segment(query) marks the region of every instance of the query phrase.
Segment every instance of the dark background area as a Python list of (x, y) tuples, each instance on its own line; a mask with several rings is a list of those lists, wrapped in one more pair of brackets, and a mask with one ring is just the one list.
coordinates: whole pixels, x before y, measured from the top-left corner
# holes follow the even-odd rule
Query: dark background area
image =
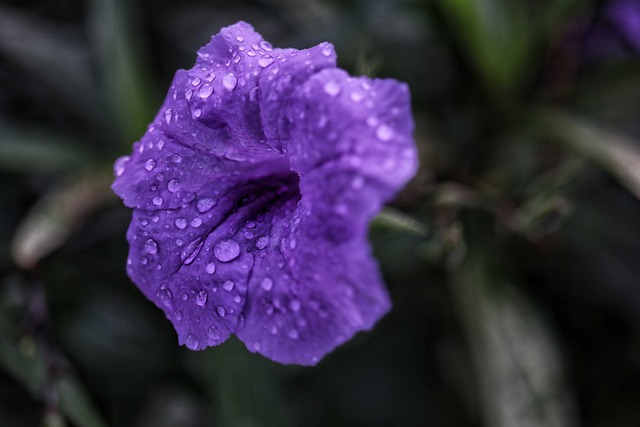
[[(175, 426), (470, 426), (634, 427), (640, 424), (640, 1), (516, 0), (372, 0), (150, 1), (99, 0), (5, 1), (0, 2), (0, 426)], [(128, 152), (159, 108), (176, 69), (192, 67), (197, 49), (222, 27), (242, 19), (250, 23), (275, 46), (305, 48), (326, 40), (335, 44), (340, 66), (354, 75), (397, 78), (410, 85), (422, 165), (416, 177), (371, 226), (371, 240), (394, 302), (394, 309), (371, 332), (362, 333), (311, 368), (279, 365), (247, 351), (237, 339), (198, 353), (179, 347), (172, 326), (125, 275), (126, 231), (131, 214), (110, 191), (113, 160)]]

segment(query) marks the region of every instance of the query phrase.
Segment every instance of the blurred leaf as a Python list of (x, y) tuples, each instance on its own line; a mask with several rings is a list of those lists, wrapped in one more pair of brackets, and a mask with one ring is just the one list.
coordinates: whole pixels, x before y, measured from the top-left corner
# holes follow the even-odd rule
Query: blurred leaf
[(546, 109), (537, 109), (533, 114), (535, 129), (545, 136), (565, 146), (595, 163), (612, 174), (631, 192), (640, 199), (640, 144), (632, 139), (612, 130), (601, 128), (594, 124), (577, 118), (561, 111)]
[(531, 303), (506, 276), (497, 263), (498, 254), (487, 251), (485, 238), (474, 237), (470, 252), (464, 263), (454, 276), (454, 291), (470, 345), (479, 380), (485, 425), (496, 427), (569, 427), (577, 425), (574, 403), (565, 382), (565, 376), (557, 343), (542, 313)]
[(69, 237), (83, 222), (89, 215), (98, 209), (115, 202), (117, 199), (110, 189), (110, 184), (113, 178), (111, 173), (104, 170), (97, 170), (82, 175), (70, 182), (65, 183), (55, 188), (38, 202), (31, 210), (18, 228), (14, 236), (12, 244), (12, 254), (15, 262), (23, 269), (31, 269), (42, 259), (65, 243)]
[(423, 223), (396, 209), (389, 207), (385, 207), (373, 220), (371, 226), (375, 228), (386, 228), (394, 230), (402, 231), (422, 236), (425, 236), (427, 232), (427, 228)]
[(72, 33), (69, 29), (37, 15), (0, 8), (0, 55), (22, 68), (25, 73), (14, 83), (27, 91), (30, 83), (44, 82), (55, 93), (56, 97), (41, 102), (54, 111), (61, 105), (70, 105), (75, 113), (95, 124), (101, 123), (102, 117), (97, 88), (92, 77), (88, 51), (82, 41), (80, 33)]
[(0, 125), (0, 169), (24, 173), (41, 172), (39, 173), (62, 172), (81, 167), (87, 164), (89, 160), (89, 155), (80, 149), (79, 145), (75, 144), (58, 134), (41, 129), (23, 126), (11, 126), (5, 123)]
[(151, 86), (152, 75), (146, 67), (142, 52), (143, 31), (135, 31), (140, 26), (134, 23), (133, 7), (134, 3), (121, 0), (91, 0), (89, 4), (89, 27), (92, 31), (93, 41), (100, 60), (100, 70), (105, 90), (124, 145), (129, 148), (133, 141), (138, 139), (149, 121), (153, 118), (157, 99), (152, 94)]

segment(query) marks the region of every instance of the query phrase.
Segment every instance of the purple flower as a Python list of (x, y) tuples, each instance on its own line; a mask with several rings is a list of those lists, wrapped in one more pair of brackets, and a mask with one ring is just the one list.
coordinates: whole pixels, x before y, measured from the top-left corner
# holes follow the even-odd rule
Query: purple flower
[(162, 108), (140, 141), (135, 143), (131, 155), (116, 160), (114, 190), (134, 212), (127, 236), (130, 245), (127, 272), (143, 293), (163, 311), (176, 329), (180, 343), (195, 351), (220, 344), (234, 332), (250, 349), (278, 362), (311, 365), (359, 331), (369, 329), (391, 306), (367, 240), (368, 223), (379, 210), (416, 172), (417, 160), (407, 86), (396, 81), (352, 77), (337, 67), (333, 47), (327, 42), (306, 50), (274, 49), (248, 23), (241, 22), (223, 29), (198, 51), (197, 63), (190, 71), (178, 70)]

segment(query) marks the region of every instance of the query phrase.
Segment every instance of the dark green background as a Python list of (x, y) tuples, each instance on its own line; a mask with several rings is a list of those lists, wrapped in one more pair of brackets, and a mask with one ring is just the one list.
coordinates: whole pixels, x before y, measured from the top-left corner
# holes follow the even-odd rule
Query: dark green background
[[(0, 5), (0, 426), (173, 426), (489, 426), (640, 426), (640, 106), (640, 56), (618, 23), (607, 20), (607, 2), (568, 0), (363, 0), (341, 1), (291, 0), (234, 1), (70, 0), (21, 2), (4, 0)], [(248, 352), (235, 338), (219, 347), (196, 353), (179, 347), (171, 325), (125, 276), (126, 235), (130, 213), (110, 191), (112, 161), (129, 151), (157, 110), (177, 68), (191, 68), (196, 50), (223, 26), (245, 19), (276, 46), (304, 48), (328, 40), (336, 45), (340, 66), (353, 74), (396, 78), (410, 84), (417, 128), (416, 134), (422, 169), (393, 204), (374, 221), (370, 236), (394, 302), (394, 309), (369, 333), (360, 334), (312, 368), (278, 365)]]

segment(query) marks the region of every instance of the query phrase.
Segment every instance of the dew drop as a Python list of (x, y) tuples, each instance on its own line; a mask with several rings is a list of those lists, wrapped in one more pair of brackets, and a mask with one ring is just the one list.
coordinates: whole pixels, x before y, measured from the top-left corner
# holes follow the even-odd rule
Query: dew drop
[(175, 310), (174, 313), (174, 317), (177, 319), (175, 320), (181, 321), (183, 317), (183, 314), (181, 310)]
[(266, 51), (271, 51), (273, 50), (272, 45), (268, 42), (263, 40), (263, 41), (260, 42), (260, 48), (261, 48)]
[(195, 109), (193, 113), (193, 114), (195, 118), (199, 118), (200, 117), (202, 113), (201, 109)]
[(260, 342), (254, 342), (253, 344), (253, 348), (255, 351), (259, 351), (261, 349), (261, 345)]
[(222, 286), (226, 291), (232, 291), (234, 287), (234, 282), (230, 280), (228, 280), (224, 282)]
[(332, 49), (328, 46), (327, 46), (322, 49), (322, 54), (327, 57), (331, 55), (332, 51)]
[(212, 72), (207, 75), (206, 80), (210, 82), (214, 80), (216, 77), (216, 75)]
[(182, 230), (183, 229), (187, 226), (187, 221), (186, 219), (181, 217), (182, 218), (177, 218), (174, 222), (174, 223), (177, 228)]
[(191, 81), (192, 86), (196, 87), (196, 86), (200, 85), (201, 81), (201, 79), (197, 77), (195, 77), (192, 81), (192, 83)]
[(183, 159), (181, 155), (177, 153), (175, 153), (172, 157), (172, 162), (175, 163), (181, 163)]
[(187, 337), (186, 341), (186, 345), (189, 349), (194, 350), (198, 349), (199, 343), (197, 338), (193, 334), (189, 334)]
[(193, 93), (194, 92), (190, 89), (188, 89), (185, 93), (185, 98), (189, 101), (191, 100)]
[(247, 221), (245, 224), (246, 228), (251, 229), (255, 228), (256, 224), (255, 222), (251, 221)]
[(216, 266), (215, 263), (211, 262), (206, 265), (205, 270), (207, 273), (208, 274), (214, 274), (216, 270)]
[(164, 201), (162, 197), (158, 196), (157, 196), (153, 198), (152, 203), (156, 206), (160, 206), (162, 205)]
[(209, 338), (215, 341), (219, 340), (220, 336), (219, 332), (219, 328), (215, 325), (211, 325), (207, 330), (207, 334)]
[(145, 163), (145, 168), (147, 171), (151, 171), (155, 168), (156, 164), (156, 161), (153, 159), (148, 159)]
[(196, 304), (201, 307), (205, 306), (208, 299), (208, 294), (206, 290), (202, 290), (197, 294), (196, 299)]
[(295, 329), (291, 329), (288, 334), (289, 337), (294, 340), (298, 339), (299, 335), (298, 331)]
[(290, 301), (289, 306), (289, 307), (292, 311), (297, 312), (300, 310), (301, 306), (300, 300), (294, 299)]
[(177, 179), (173, 179), (167, 182), (167, 189), (171, 192), (177, 192), (180, 188), (180, 181)]
[(233, 74), (228, 74), (223, 77), (223, 85), (227, 90), (231, 91), (236, 87), (237, 83), (237, 77)]
[(198, 93), (200, 97), (204, 99), (209, 97), (213, 92), (214, 90), (212, 86), (207, 84), (204, 84), (200, 89)]
[(258, 249), (261, 250), (265, 248), (268, 244), (270, 239), (269, 240), (269, 236), (265, 236), (262, 236), (257, 239), (255, 244)]
[(250, 51), (247, 51), (247, 56), (254, 57), (256, 56), (256, 52), (252, 50), (248, 50)]
[(164, 113), (164, 117), (167, 124), (170, 124), (172, 117), (172, 109), (166, 109)]
[(152, 239), (148, 239), (145, 243), (144, 248), (145, 252), (149, 253), (150, 254), (156, 254), (158, 251), (158, 245), (156, 241)]
[(324, 86), (324, 92), (331, 96), (336, 96), (340, 93), (341, 89), (341, 88), (338, 82), (334, 81), (328, 81)]
[(273, 281), (271, 278), (267, 277), (265, 277), (261, 282), (261, 286), (265, 291), (269, 291), (272, 289), (273, 285)]
[(115, 161), (114, 168), (115, 175), (119, 177), (120, 176), (124, 173), (126, 167), (126, 163), (130, 160), (130, 156), (123, 156), (119, 158)]
[(201, 218), (197, 217), (191, 221), (191, 226), (195, 228), (197, 228), (201, 226), (203, 221), (202, 220)]
[(258, 64), (259, 66), (264, 68), (270, 65), (274, 62), (274, 59), (269, 56), (264, 56), (258, 60)]
[(224, 306), (218, 306), (216, 309), (217, 314), (221, 317), (225, 317), (226, 314), (226, 310)]
[(243, 36), (239, 35), (241, 36), (237, 36), (236, 39), (239, 42), (243, 42), (245, 40)]
[(382, 125), (377, 129), (376, 134), (377, 138), (383, 141), (389, 141), (393, 136), (393, 130), (389, 127), (385, 125)]
[(352, 92), (350, 95), (350, 99), (354, 102), (358, 102), (362, 101), (363, 97), (363, 95), (359, 92)]
[(235, 240), (231, 239), (222, 240), (217, 243), (214, 248), (214, 255), (219, 261), (223, 262), (227, 262), (231, 261), (235, 259), (239, 256), (240, 252), (240, 246)]
[(214, 199), (208, 198), (203, 198), (198, 201), (196, 205), (197, 210), (201, 213), (205, 213), (212, 209), (215, 206), (216, 202)]

